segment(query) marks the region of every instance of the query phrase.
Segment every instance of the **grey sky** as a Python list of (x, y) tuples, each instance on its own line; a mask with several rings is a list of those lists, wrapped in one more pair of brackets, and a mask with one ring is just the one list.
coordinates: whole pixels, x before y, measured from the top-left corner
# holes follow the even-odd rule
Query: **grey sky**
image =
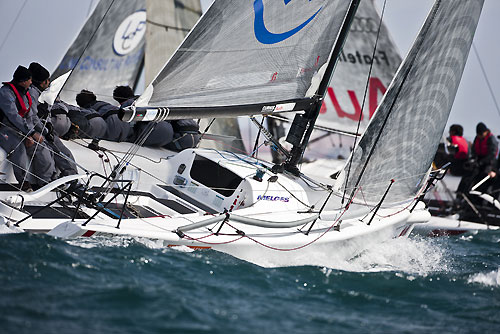
[[(2, 62), (0, 69), (0, 81), (9, 81), (15, 68), (20, 64), (26, 66), (32, 61), (39, 62), (50, 70), (53, 70), (80, 29), (92, 7), (96, 4), (98, 0), (0, 0), (0, 58)], [(474, 138), (476, 122), (484, 121), (495, 134), (500, 134), (500, 116), (496, 109), (475, 53), (472, 49), (455, 102), (449, 123), (459, 123), (463, 125), (468, 139)], [(429, 0), (388, 0), (384, 19), (403, 57), (411, 45), (433, 2)], [(497, 60), (500, 53), (499, 39), (494, 35), (500, 31), (500, 22), (498, 18), (500, 11), (500, 0), (486, 0), (474, 41), (496, 97), (500, 100), (500, 71)], [(202, 0), (203, 7), (207, 7), (212, 0)], [(376, 0), (377, 5), (381, 10), (384, 0)]]

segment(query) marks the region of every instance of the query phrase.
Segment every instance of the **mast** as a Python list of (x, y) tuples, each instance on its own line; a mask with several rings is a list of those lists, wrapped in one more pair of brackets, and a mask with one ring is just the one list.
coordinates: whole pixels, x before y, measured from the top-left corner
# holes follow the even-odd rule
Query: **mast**
[(272, 171), (279, 172), (285, 170), (297, 176), (301, 174), (297, 166), (301, 160), (308, 143), (323, 102), (325, 94), (327, 90), (337, 61), (349, 31), (350, 26), (353, 20), (360, 1), (361, 0), (353, 0), (350, 5), (336, 43), (334, 47), (324, 75), (320, 84), (312, 105), (304, 114), (296, 114), (286, 139), (286, 141), (293, 145), (290, 156), (284, 164), (274, 166)]

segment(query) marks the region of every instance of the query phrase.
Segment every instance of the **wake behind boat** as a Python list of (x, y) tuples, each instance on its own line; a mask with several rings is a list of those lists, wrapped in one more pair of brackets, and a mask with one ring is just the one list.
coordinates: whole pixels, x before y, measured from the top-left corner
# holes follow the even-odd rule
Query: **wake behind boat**
[[(328, 84), (359, 1), (333, 1), (280, 3), (258, 0), (251, 4), (221, 0), (214, 2), (134, 106), (124, 112), (123, 118), (132, 121), (154, 121), (194, 117), (233, 117), (241, 115), (266, 115), (285, 111), (297, 113), (287, 139), (293, 146), (282, 166), (273, 165), (251, 157), (210, 149), (191, 149), (175, 154), (162, 149), (150, 150), (131, 144), (128, 150), (113, 149), (113, 143), (102, 142), (91, 149), (76, 140), (70, 148), (77, 157), (87, 157), (90, 149), (100, 152), (104, 160), (76, 159), (86, 173), (79, 183), (68, 183), (67, 189), (58, 189), (50, 184), (34, 193), (2, 192), (1, 213), (6, 223), (20, 227), (26, 231), (48, 231), (52, 235), (62, 237), (105, 235), (124, 235), (160, 239), (168, 246), (184, 245), (196, 248), (212, 248), (261, 265), (272, 266), (313, 264), (322, 265), (323, 260), (311, 256), (319, 251), (345, 259), (357, 255), (370, 244), (409, 234), (414, 224), (426, 222), (430, 215), (416, 199), (423, 188), (433, 156), (453, 102), (481, 10), (482, 1), (452, 3), (437, 1), (426, 21), (410, 53), (402, 64), (361, 140), (333, 186), (317, 182), (299, 173), (296, 166), (304, 152), (322, 104)], [(439, 75), (429, 70), (429, 66), (443, 65), (454, 59), (453, 66), (439, 66)], [(412, 152), (402, 157), (394, 154), (394, 142), (403, 147), (397, 152)], [(284, 26), (292, 28), (287, 33), (273, 33)], [(457, 43), (453, 36), (460, 36), (462, 43)], [(104, 152), (114, 154), (106, 159)]]

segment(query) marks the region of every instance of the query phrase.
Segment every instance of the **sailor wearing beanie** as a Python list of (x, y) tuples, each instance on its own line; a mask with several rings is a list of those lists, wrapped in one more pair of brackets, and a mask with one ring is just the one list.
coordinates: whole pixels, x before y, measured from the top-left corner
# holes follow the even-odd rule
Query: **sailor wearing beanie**
[[(35, 129), (33, 106), (34, 101), (28, 91), (32, 81), (32, 75), (29, 69), (20, 65), (14, 72), (13, 79), (9, 82), (4, 82), (0, 90), (0, 116), (1, 120), (0, 127), (0, 145), (7, 153), (8, 160), (12, 163), (15, 177), (22, 189), (27, 191), (31, 190), (31, 184), (35, 184), (39, 186), (43, 186), (51, 181), (55, 168), (53, 158), (50, 152), (44, 144), (44, 138), (39, 131)], [(33, 157), (31, 173), (27, 174), (30, 158), (28, 157)]]
[(72, 153), (62, 142), (56, 133), (54, 133), (54, 127), (48, 114), (49, 107), (48, 105), (39, 103), (39, 98), (42, 92), (48, 88), (50, 84), (50, 74), (48, 70), (38, 63), (33, 62), (29, 65), (29, 69), (32, 74), (32, 84), (29, 89), (33, 102), (32, 108), (34, 113), (33, 117), (36, 130), (44, 135), (45, 139), (47, 139), (46, 143), (53, 152), (53, 158), (55, 163), (56, 173), (58, 177), (77, 174), (77, 168)]

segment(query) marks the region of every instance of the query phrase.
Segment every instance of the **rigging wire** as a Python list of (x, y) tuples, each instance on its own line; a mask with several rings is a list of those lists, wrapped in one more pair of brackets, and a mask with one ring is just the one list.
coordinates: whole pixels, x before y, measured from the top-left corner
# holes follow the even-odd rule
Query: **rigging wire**
[(265, 116), (263, 116), (261, 121), (260, 125), (256, 138), (254, 145), (254, 147), (253, 152), (251, 156), (253, 157), (257, 157), (258, 153), (258, 144), (260, 137), (260, 133), (261, 135), (263, 125), (265, 118)]
[[(359, 133), (364, 108), (368, 89), (371, 75), (373, 68), (373, 61), (372, 61), (369, 70), (364, 92), (362, 105), (360, 114), (358, 119), (356, 133)], [(384, 0), (382, 11), (380, 17), (379, 25), (372, 55), (372, 60), (375, 58), (375, 54), (377, 49), (379, 39), (382, 25), (382, 21), (384, 16), (386, 5), (387, 0)], [(346, 177), (345, 185), (343, 194), (341, 204), (343, 204), (345, 199), (347, 184), (348, 183), (352, 165), (352, 155), (350, 160), (349, 158), (349, 165)], [(357, 142), (357, 135), (354, 139), (353, 151), (356, 146)]]
[(490, 93), (498, 114), (499, 114), (500, 117), (500, 109), (493, 90), (487, 75), (481, 59), (478, 51), (475, 45), (475, 43), (472, 43), (473, 49), (478, 60), (483, 76), (484, 77)]
[(200, 137), (200, 139), (198, 143), (198, 148), (203, 138), (206, 134), (214, 122), (215, 122), (216, 118), (213, 118), (209, 123), (203, 132)]
[[(385, 129), (390, 116), (391, 116), (397, 101), (397, 98), (401, 92), (402, 89), (408, 78), (410, 72), (413, 68), (416, 59), (420, 54), (424, 41), (424, 36), (428, 36), (431, 27), (435, 20), (439, 9), (438, 3), (436, 3), (423, 26), (420, 34), (421, 38), (416, 40), (401, 68), (406, 70), (398, 73), (401, 77), (401, 81), (395, 93), (395, 97), (389, 107), (386, 115), (374, 140), (373, 140), (368, 154), (351, 193), (350, 198), (353, 198), (355, 189), (358, 187), (377, 146), (382, 135)], [(410, 64), (405, 69), (404, 66), (406, 63)], [(414, 49), (416, 51), (411, 54), (411, 53)], [(351, 161), (353, 156), (351, 155)]]
[(15, 26), (24, 8), (27, 3), (27, 0), (25, 0), (18, 12), (13, 22), (3, 40), (1, 44), (0, 45), (0, 53), (3, 48), (10, 35), (10, 34)]
[[(314, 130), (318, 130), (327, 132), (332, 133), (336, 133), (340, 135), (343, 135), (351, 137), (356, 137), (362, 135), (358, 133), (354, 133), (347, 131), (332, 128), (322, 125), (315, 124), (313, 127)], [(292, 120), (289, 119), (283, 116), (277, 115), (267, 115), (267, 117), (278, 120), (288, 123), (292, 123)]]

